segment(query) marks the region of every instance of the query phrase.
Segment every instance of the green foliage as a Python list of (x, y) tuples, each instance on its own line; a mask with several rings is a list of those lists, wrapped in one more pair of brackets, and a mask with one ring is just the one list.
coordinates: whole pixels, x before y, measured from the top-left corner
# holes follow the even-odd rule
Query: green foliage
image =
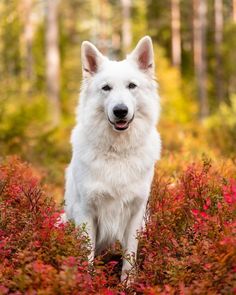
[(236, 95), (233, 95), (230, 100), (230, 104), (224, 103), (221, 104), (217, 112), (206, 120), (205, 125), (208, 131), (207, 135), (209, 140), (209, 142), (212, 147), (217, 146), (221, 151), (224, 155), (228, 155), (234, 157), (235, 155), (236, 133)]
[[(40, 96), (37, 100), (36, 98), (32, 101), (29, 100), (27, 104), (19, 96), (19, 100), (16, 105), (14, 102), (5, 101), (7, 100), (1, 102), (2, 111), (2, 115), (0, 119), (0, 131), (1, 151), (3, 154), (10, 153), (16, 153), (21, 154), (24, 150), (34, 139), (34, 134), (35, 130), (39, 129), (40, 130), (45, 123), (47, 118), (45, 115), (47, 111), (47, 107), (44, 100), (42, 100)], [(23, 143), (27, 141), (27, 145)]]
[[(28, 98), (27, 105), (22, 97), (18, 97), (18, 102), (10, 101), (6, 99), (0, 101), (1, 116), (0, 117), (0, 154), (3, 156), (16, 154), (28, 161), (35, 164), (44, 174), (47, 181), (52, 183), (52, 190), (57, 187), (55, 194), (58, 199), (61, 200), (63, 187), (61, 185), (64, 178), (64, 170), (69, 160), (70, 150), (69, 143), (70, 125), (66, 124), (61, 124), (60, 129), (52, 128), (50, 124), (50, 115), (48, 112), (48, 106), (44, 96), (39, 96), (32, 99)], [(59, 185), (62, 188), (58, 191)]]
[(147, 3), (147, 14), (148, 32), (153, 39), (154, 40), (164, 48), (165, 48), (167, 56), (170, 57), (171, 53), (171, 43), (170, 14), (170, 2), (164, 1), (150, 1), (148, 2)]
[(142, 1), (136, 1), (134, 4), (132, 11), (132, 22), (133, 42), (133, 46), (135, 46), (139, 40), (140, 36), (145, 36), (147, 31), (147, 8), (146, 1), (144, 0), (140, 0)]
[(28, 82), (30, 87), (31, 86), (33, 93), (37, 93), (45, 90), (45, 47), (44, 41), (45, 35), (45, 27), (44, 22), (43, 24), (39, 24), (39, 25), (36, 30), (33, 42), (32, 51), (34, 60), (33, 61), (33, 81), (26, 81), (27, 84)]
[(20, 41), (22, 26), (20, 19), (19, 12), (17, 8), (19, 4), (19, 0), (14, 0), (12, 1), (3, 1), (0, 7), (0, 29), (1, 27), (0, 34), (0, 39), (5, 41), (0, 45), (1, 50), (0, 53), (0, 75), (6, 75), (9, 79), (11, 76), (16, 77), (20, 72), (22, 67), (22, 63), (20, 49)]
[(182, 80), (180, 72), (176, 68), (172, 67), (170, 63), (165, 54), (165, 52), (160, 46), (155, 46), (156, 60), (155, 60), (157, 75), (157, 79), (159, 86), (161, 101), (163, 108), (163, 114), (164, 120), (167, 120), (169, 122), (179, 123), (183, 124), (184, 123), (191, 122), (197, 119), (197, 107), (196, 102), (191, 95), (192, 90), (188, 83)]
[(223, 50), (223, 57), (224, 57), (223, 61), (224, 71), (224, 80), (228, 85), (228, 90), (230, 94), (232, 93), (236, 93), (236, 50), (235, 52), (236, 44), (236, 37), (235, 39), (236, 31), (236, 24), (231, 23), (226, 26), (224, 35), (225, 43), (224, 41), (222, 52)]

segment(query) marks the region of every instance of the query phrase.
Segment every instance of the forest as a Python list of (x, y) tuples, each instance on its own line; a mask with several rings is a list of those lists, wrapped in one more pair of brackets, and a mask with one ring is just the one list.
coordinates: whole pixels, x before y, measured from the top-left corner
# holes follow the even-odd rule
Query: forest
[[(234, 294), (236, 290), (236, 66), (236, 0), (66, 0), (0, 0), (0, 294), (167, 294)], [(146, 226), (143, 232), (138, 233), (139, 245), (138, 258), (134, 267), (136, 274), (130, 284), (120, 281), (120, 260), (115, 257), (122, 255), (119, 243), (97, 258), (92, 269), (87, 260), (89, 245), (83, 228), (76, 228), (72, 222), (56, 224), (63, 209), (64, 175), (71, 156), (70, 135), (75, 122), (75, 110), (78, 103), (82, 76), (80, 51), (81, 43), (85, 40), (92, 42), (104, 54), (115, 60), (123, 59), (135, 46), (139, 39), (148, 34), (153, 40), (155, 56), (156, 73), (161, 101), (161, 117), (157, 127), (162, 137), (162, 156), (156, 167), (149, 204), (147, 210)]]

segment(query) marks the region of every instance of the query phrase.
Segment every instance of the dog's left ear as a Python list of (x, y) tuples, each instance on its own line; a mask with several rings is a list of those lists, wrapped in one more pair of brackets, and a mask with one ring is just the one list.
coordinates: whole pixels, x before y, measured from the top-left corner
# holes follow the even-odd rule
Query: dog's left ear
[(152, 41), (150, 37), (148, 36), (146, 36), (141, 39), (140, 40), (135, 48), (128, 57), (128, 59), (131, 59), (135, 61), (140, 69), (149, 73), (153, 74), (154, 72), (154, 55)]

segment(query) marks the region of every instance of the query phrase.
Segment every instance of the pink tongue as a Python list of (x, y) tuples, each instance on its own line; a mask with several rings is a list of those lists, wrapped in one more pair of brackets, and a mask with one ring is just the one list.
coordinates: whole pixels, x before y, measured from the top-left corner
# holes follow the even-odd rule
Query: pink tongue
[(119, 128), (123, 128), (126, 127), (127, 123), (128, 122), (116, 122), (116, 126)]

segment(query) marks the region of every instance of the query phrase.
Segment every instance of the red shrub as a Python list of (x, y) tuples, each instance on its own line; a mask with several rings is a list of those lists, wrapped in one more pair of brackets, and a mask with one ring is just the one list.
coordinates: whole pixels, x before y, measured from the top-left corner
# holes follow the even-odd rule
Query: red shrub
[(128, 287), (118, 281), (119, 264), (113, 261), (103, 264), (104, 258), (97, 258), (93, 267), (86, 261), (89, 250), (87, 238), (82, 229), (77, 229), (70, 223), (59, 225), (58, 220), (60, 212), (56, 207), (52, 199), (48, 198), (39, 182), (39, 178), (32, 169), (15, 158), (11, 158), (0, 167), (0, 294), (134, 294), (201, 294), (231, 294), (235, 292), (236, 278), (236, 181), (232, 179), (228, 180), (206, 161), (201, 165), (193, 164), (186, 169), (175, 183), (170, 183), (167, 177), (160, 177), (157, 173), (153, 183), (152, 193), (148, 207), (146, 227), (143, 232), (139, 234), (140, 244), (135, 276)]
[(26, 294), (35, 294), (35, 292), (43, 294), (88, 294), (109, 294), (110, 290), (104, 286), (108, 285), (106, 276), (102, 266), (92, 271), (90, 266), (87, 261), (87, 256), (89, 252), (87, 237), (81, 230), (77, 229), (70, 223), (58, 225), (58, 219), (61, 212), (57, 209), (53, 200), (47, 197), (39, 183), (39, 177), (37, 177), (30, 167), (15, 158), (10, 158), (8, 162), (0, 167), (0, 294)]
[(236, 286), (236, 226), (235, 215), (236, 211), (235, 192), (235, 180), (227, 181), (212, 168), (209, 162), (205, 162), (202, 166), (194, 164), (188, 167), (177, 182), (172, 185), (156, 175), (153, 185), (152, 196), (149, 206), (150, 217), (148, 218), (145, 231), (140, 234), (140, 244), (138, 276), (132, 287), (137, 292), (149, 294), (173, 294), (177, 291), (181, 294), (204, 294), (208, 293), (217, 294), (232, 294), (234, 286)]

